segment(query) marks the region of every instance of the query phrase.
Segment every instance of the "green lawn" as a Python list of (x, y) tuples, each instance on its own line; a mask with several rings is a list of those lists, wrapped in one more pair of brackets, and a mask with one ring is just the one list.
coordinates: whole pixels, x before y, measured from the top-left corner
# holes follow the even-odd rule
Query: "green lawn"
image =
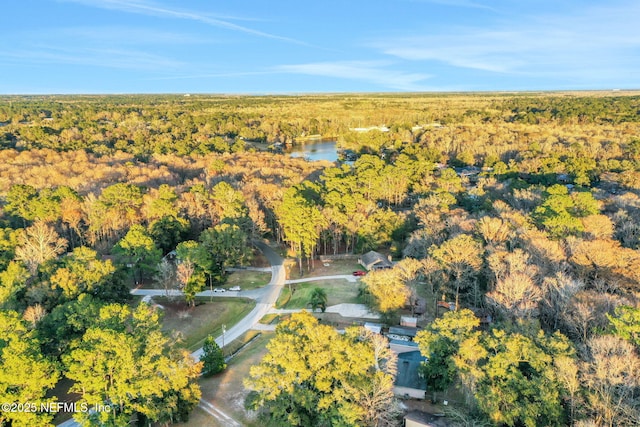
[(245, 270), (243, 271), (237, 271), (233, 272), (229, 275), (225, 284), (223, 287), (227, 289), (234, 286), (240, 286), (242, 290), (248, 290), (253, 289), (267, 285), (271, 279), (271, 273), (269, 272), (251, 271)]
[(291, 286), (294, 290), (293, 294), (290, 293), (288, 284), (284, 287), (278, 300), (275, 307), (289, 309), (296, 309), (309, 308), (308, 304), (313, 289), (317, 287), (324, 289), (327, 295), (327, 306), (343, 303), (360, 303), (358, 296), (359, 283), (353, 283), (343, 279), (336, 280), (323, 280), (305, 283), (293, 284)]
[(301, 276), (297, 263), (290, 268), (289, 275), (289, 279), (295, 279), (318, 276), (350, 274), (357, 270), (364, 270), (362, 266), (358, 264), (356, 259), (350, 260), (334, 260), (327, 262), (327, 266), (319, 260), (315, 260), (315, 267), (308, 271), (306, 261), (303, 264), (303, 273)]
[[(234, 271), (227, 276), (227, 280), (223, 287), (214, 283), (212, 287), (215, 288), (219, 287), (228, 288), (234, 286), (240, 286), (244, 290), (254, 289), (268, 284), (271, 279), (271, 273), (269, 272), (252, 271), (246, 270), (239, 271)], [(138, 287), (142, 289), (161, 289), (159, 285), (154, 281), (150, 280), (146, 280)], [(205, 291), (210, 289), (208, 281), (207, 280)], [(175, 288), (175, 283), (173, 287)]]
[(164, 307), (163, 330), (169, 334), (177, 333), (182, 336), (184, 346), (192, 351), (201, 347), (204, 340), (209, 334), (216, 336), (221, 334), (223, 323), (228, 328), (234, 325), (254, 308), (255, 304), (253, 300), (241, 298), (223, 298), (217, 297), (195, 298), (199, 305), (189, 309), (182, 300), (170, 301), (163, 297), (158, 297), (153, 300)]

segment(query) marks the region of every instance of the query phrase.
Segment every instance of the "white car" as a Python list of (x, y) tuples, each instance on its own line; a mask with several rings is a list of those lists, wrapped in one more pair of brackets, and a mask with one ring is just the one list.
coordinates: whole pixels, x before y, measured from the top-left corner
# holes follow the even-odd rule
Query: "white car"
[(231, 291), (241, 291), (241, 287), (239, 286), (234, 286), (228, 289)]
[(225, 292), (225, 289), (221, 288), (216, 288), (212, 291), (215, 293), (220, 293)]

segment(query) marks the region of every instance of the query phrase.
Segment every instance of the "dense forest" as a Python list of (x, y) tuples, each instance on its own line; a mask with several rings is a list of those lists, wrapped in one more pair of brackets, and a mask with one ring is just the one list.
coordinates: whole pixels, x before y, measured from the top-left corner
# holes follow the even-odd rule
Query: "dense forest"
[[(300, 271), (312, 269), (318, 255), (380, 251), (400, 260), (393, 269), (370, 274), (362, 281), (374, 307), (388, 321), (421, 297), (433, 308), (439, 300), (454, 301), (455, 310), (428, 323), (416, 340), (429, 360), (423, 372), (430, 391), (439, 392), (457, 386), (466, 398), (466, 410), (477, 423), (514, 426), (634, 426), (640, 421), (640, 94), (594, 93), (339, 95), (240, 97), (206, 96), (8, 96), (0, 98), (0, 395), (2, 402), (45, 401), (60, 378), (71, 379), (87, 403), (111, 402), (117, 411), (91, 414), (95, 421), (118, 425), (131, 419), (170, 422), (183, 421), (200, 398), (197, 381), (201, 366), (190, 359), (178, 343), (161, 333), (159, 315), (143, 304), (134, 308), (127, 304), (131, 287), (139, 282), (163, 281), (163, 257), (175, 250), (182, 267), (178, 281), (189, 302), (202, 288), (224, 282), (227, 267), (247, 262), (251, 240), (267, 238), (287, 246)], [(286, 146), (311, 143), (317, 137), (336, 140), (342, 157), (337, 163), (307, 161), (286, 155)], [(0, 425), (46, 425), (53, 419), (46, 413), (0, 413)], [(346, 425), (373, 425), (374, 421), (348, 421), (339, 410), (331, 416)], [(490, 315), (492, 324), (479, 323)], [(304, 319), (305, 330), (314, 326)]]

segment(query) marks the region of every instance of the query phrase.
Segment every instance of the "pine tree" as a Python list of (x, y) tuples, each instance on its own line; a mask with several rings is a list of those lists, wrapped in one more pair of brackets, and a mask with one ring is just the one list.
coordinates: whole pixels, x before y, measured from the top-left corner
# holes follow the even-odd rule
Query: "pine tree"
[(227, 367), (222, 350), (216, 342), (213, 336), (209, 335), (204, 342), (203, 353), (200, 358), (200, 361), (203, 362), (203, 366), (202, 370), (203, 376), (208, 377), (223, 371)]

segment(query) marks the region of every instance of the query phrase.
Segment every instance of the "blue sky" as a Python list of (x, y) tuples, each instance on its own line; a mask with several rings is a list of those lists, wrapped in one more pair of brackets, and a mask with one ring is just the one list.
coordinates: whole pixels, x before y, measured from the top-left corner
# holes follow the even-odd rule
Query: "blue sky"
[(268, 94), (272, 93), (537, 90), (640, 88), (640, 0), (331, 0), (311, 2), (296, 0), (11, 0), (3, 3), (0, 19), (0, 94), (96, 93), (229, 93)]

